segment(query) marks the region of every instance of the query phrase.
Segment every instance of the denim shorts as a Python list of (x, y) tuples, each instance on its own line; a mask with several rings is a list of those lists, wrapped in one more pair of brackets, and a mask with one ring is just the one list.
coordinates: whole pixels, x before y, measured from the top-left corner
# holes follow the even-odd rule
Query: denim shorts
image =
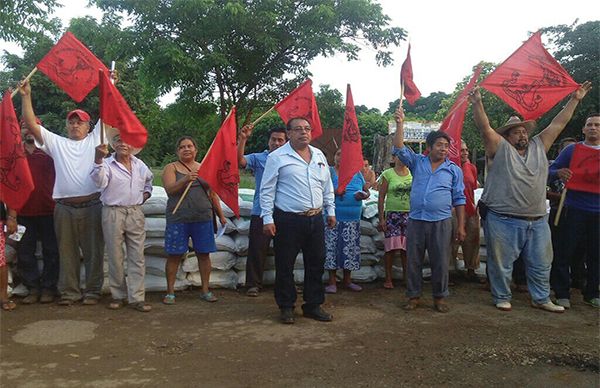
[(165, 232), (165, 250), (168, 255), (181, 255), (189, 251), (189, 238), (191, 237), (194, 251), (200, 253), (208, 253), (216, 251), (216, 247), (212, 220), (208, 221), (187, 223), (175, 223), (167, 224)]

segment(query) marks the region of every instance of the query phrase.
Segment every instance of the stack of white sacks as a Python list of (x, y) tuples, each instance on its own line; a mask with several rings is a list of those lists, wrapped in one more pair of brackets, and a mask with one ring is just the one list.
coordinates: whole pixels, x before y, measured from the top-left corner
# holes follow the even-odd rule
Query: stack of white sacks
[[(246, 274), (245, 270), (249, 240), (248, 237), (254, 189), (239, 189), (240, 218), (236, 219), (231, 209), (221, 203), (227, 222), (225, 233), (216, 239), (217, 251), (211, 254), (212, 269), (209, 287), (234, 289), (244, 284)], [(142, 206), (146, 219), (146, 235), (145, 248), (146, 270), (145, 287), (147, 291), (166, 291), (165, 267), (166, 257), (164, 250), (165, 213), (167, 197), (164, 187), (154, 186), (152, 197)], [(372, 190), (370, 198), (363, 202), (360, 245), (361, 249), (361, 269), (352, 273), (353, 282), (366, 283), (384, 277), (383, 258), (384, 252), (383, 233), (377, 231), (378, 221), (378, 211), (377, 206), (378, 192)], [(195, 253), (189, 252), (177, 274), (175, 289), (180, 290), (193, 286), (201, 286), (200, 274)], [(275, 278), (275, 268), (272, 244), (266, 261), (263, 285), (273, 285)], [(302, 284), (304, 275), (302, 252), (295, 263), (294, 276), (297, 283)], [(481, 248), (480, 255), (482, 263), (477, 273), (481, 276), (485, 276), (485, 242), (481, 233)], [(393, 271), (393, 279), (402, 279), (400, 256), (394, 258)], [(108, 268), (108, 260), (105, 255), (105, 270), (104, 293), (109, 293), (107, 272)], [(9, 262), (14, 271), (15, 252), (7, 247)], [(23, 296), (28, 293), (26, 288), (20, 284), (12, 293)], [(40, 269), (42, 266), (41, 247), (37, 247)], [(464, 270), (464, 262), (460, 259), (457, 263), (457, 269)], [(82, 287), (84, 287), (85, 270), (82, 262)], [(424, 277), (431, 273), (429, 268), (424, 268)], [(476, 193), (476, 201), (481, 193), (481, 188)], [(325, 272), (324, 281), (329, 276)], [(343, 274), (338, 271), (338, 278)]]
[[(225, 204), (221, 203), (227, 222), (225, 233), (216, 239), (217, 251), (211, 254), (212, 269), (209, 287), (234, 289), (244, 284), (246, 274), (245, 270), (249, 241), (248, 237), (254, 189), (239, 189), (240, 218), (236, 219), (232, 211)], [(152, 196), (143, 206), (146, 217), (146, 228), (147, 234), (145, 247), (146, 267), (146, 291), (162, 291), (166, 290), (164, 240), (165, 218), (164, 218), (167, 196), (163, 188), (155, 185)], [(362, 283), (371, 282), (384, 277), (382, 258), (384, 253), (383, 236), (377, 229), (378, 224), (377, 191), (371, 191), (371, 197), (363, 203), (361, 226), (361, 270), (351, 272), (353, 281)], [(190, 252), (184, 260), (177, 276), (176, 289), (180, 290), (191, 285), (200, 287), (201, 283), (197, 260), (193, 252)], [(273, 285), (275, 278), (275, 268), (272, 244), (266, 261), (263, 285)], [(297, 283), (302, 284), (304, 275), (302, 253), (299, 253), (293, 274)], [(392, 276), (396, 279), (402, 279), (401, 258), (395, 257)], [(457, 264), (458, 270), (465, 267), (460, 259)], [(477, 273), (485, 274), (485, 270), (483, 266)], [(424, 268), (424, 276), (428, 275), (430, 269)], [(482, 247), (482, 258), (485, 259), (485, 248)], [(324, 280), (328, 277), (325, 273)]]

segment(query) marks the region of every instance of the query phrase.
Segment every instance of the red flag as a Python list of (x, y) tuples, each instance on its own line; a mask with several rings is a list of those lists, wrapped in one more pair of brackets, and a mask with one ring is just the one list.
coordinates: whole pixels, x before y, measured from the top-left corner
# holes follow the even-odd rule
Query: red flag
[(53, 48), (47, 53), (37, 65), (38, 69), (45, 74), (74, 100), (80, 103), (98, 83), (98, 70), (101, 69), (108, 72), (106, 66), (84, 45), (70, 32), (66, 32)]
[(100, 117), (103, 123), (111, 126), (119, 130), (121, 138), (125, 143), (137, 148), (143, 148), (147, 141), (147, 131), (139, 120), (130, 108), (125, 100), (118, 90), (112, 83), (108, 77), (108, 73), (100, 70)]
[(575, 146), (569, 167), (573, 174), (566, 184), (566, 189), (592, 193), (596, 194), (600, 194), (600, 150), (588, 147), (578, 142)]
[(415, 84), (413, 80), (413, 74), (410, 53), (411, 46), (409, 44), (406, 58), (401, 68), (401, 81), (403, 85), (404, 90), (403, 91), (405, 97), (409, 104), (414, 105), (416, 100), (420, 98), (421, 94), (419, 90)]
[(308, 121), (312, 128), (312, 141), (322, 135), (322, 128), (315, 98), (312, 89), (312, 81), (308, 79), (290, 93), (290, 94), (274, 106), (284, 122), (287, 123), (291, 119), (297, 117), (302, 117)]
[(524, 120), (534, 120), (540, 117), (566, 96), (580, 87), (556, 60), (546, 51), (541, 42), (541, 32), (536, 32), (518, 49), (481, 83), (481, 86), (498, 96), (521, 115)]
[(344, 118), (342, 137), (340, 167), (338, 181), (338, 192), (344, 191), (348, 183), (351, 181), (355, 174), (361, 170), (363, 166), (363, 160), (361, 136), (357, 121), (350, 85), (347, 85), (346, 108)]
[(478, 66), (468, 83), (459, 95), (441, 125), (439, 130), (446, 132), (452, 139), (449, 150), (449, 159), (460, 166), (460, 151), (462, 131), (464, 122), (465, 114), (468, 107), (468, 94), (472, 91), (479, 76), (482, 70), (481, 66)]
[(2, 100), (0, 111), (0, 201), (4, 202), (8, 208), (14, 209), (18, 212), (27, 201), (34, 188), (34, 184), (26, 157), (25, 156), (21, 140), (21, 133), (19, 123), (17, 119), (11, 97), (11, 93), (7, 91)]
[(202, 161), (198, 171), (199, 176), (209, 183), (211, 189), (215, 191), (221, 199), (235, 214), (239, 219), (238, 189), (240, 180), (238, 166), (236, 136), (237, 136), (236, 115), (236, 107), (234, 106), (219, 130), (207, 153)]

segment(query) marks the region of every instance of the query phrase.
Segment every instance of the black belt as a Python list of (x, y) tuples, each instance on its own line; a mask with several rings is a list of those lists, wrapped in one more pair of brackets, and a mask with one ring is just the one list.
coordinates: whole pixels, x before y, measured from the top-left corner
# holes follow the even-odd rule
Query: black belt
[(545, 216), (536, 216), (532, 217), (526, 216), (520, 216), (505, 214), (497, 212), (492, 210), (494, 213), (500, 216), (505, 217), (523, 220), (531, 222), (539, 220), (543, 218)]

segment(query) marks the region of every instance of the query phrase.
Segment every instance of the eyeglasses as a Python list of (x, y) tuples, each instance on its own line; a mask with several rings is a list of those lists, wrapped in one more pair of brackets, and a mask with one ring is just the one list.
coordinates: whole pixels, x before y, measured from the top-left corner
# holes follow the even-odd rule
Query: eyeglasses
[(311, 132), (312, 130), (312, 128), (308, 126), (304, 127), (296, 127), (292, 128), (293, 131), (300, 132)]

